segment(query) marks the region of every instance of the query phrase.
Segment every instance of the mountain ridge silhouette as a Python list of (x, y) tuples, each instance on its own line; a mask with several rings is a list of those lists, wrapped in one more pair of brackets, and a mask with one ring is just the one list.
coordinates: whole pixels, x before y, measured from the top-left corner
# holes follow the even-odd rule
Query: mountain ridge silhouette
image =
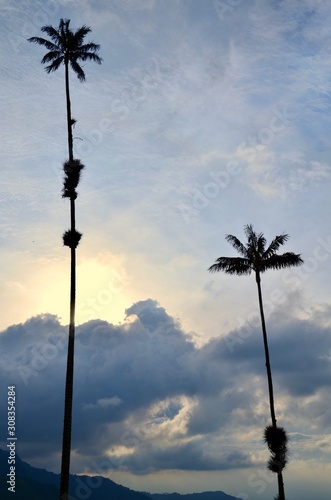
[[(94, 476), (77, 475), (71, 474), (70, 477), (69, 500), (238, 500), (237, 498), (220, 491), (187, 494), (171, 493), (160, 494), (144, 492), (139, 492), (118, 484), (111, 480), (100, 475)], [(56, 474), (43, 469), (36, 468), (24, 461), (16, 453), (15, 462), (16, 485), (14, 497), (13, 493), (8, 491), (7, 476), (9, 472), (8, 455), (7, 451), (0, 449), (0, 498), (5, 500), (9, 499), (22, 500), (58, 500), (59, 494), (60, 474)]]

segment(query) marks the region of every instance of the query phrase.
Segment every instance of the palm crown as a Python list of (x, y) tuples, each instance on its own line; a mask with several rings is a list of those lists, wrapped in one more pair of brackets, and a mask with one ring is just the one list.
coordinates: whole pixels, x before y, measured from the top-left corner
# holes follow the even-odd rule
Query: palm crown
[(61, 64), (69, 64), (81, 82), (85, 81), (85, 74), (81, 66), (78, 61), (84, 61), (91, 60), (101, 65), (102, 60), (97, 54), (101, 46), (92, 42), (83, 44), (85, 36), (92, 30), (85, 25), (73, 32), (70, 28), (70, 20), (61, 19), (57, 29), (50, 25), (43, 26), (41, 30), (49, 36), (52, 41), (39, 37), (31, 37), (27, 41), (44, 46), (49, 50), (42, 59), (42, 64), (50, 63), (44, 69), (49, 73), (55, 71), (59, 68)]
[(219, 257), (216, 261), (208, 270), (212, 272), (222, 271), (228, 274), (249, 275), (253, 271), (258, 275), (270, 269), (279, 269), (301, 265), (303, 262), (299, 254), (295, 254), (291, 252), (287, 252), (283, 254), (277, 254), (278, 249), (288, 240), (289, 236), (285, 233), (275, 237), (266, 249), (266, 240), (263, 233), (255, 233), (251, 224), (245, 226), (245, 233), (248, 239), (246, 246), (236, 237), (232, 235), (226, 235), (226, 240), (237, 250), (241, 257)]

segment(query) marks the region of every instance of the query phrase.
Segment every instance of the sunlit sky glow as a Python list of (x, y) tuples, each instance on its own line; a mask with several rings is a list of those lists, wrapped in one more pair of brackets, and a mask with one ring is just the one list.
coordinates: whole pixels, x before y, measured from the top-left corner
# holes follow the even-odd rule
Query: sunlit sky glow
[[(40, 27), (46, 24), (58, 25), (60, 18), (69, 18), (74, 29), (86, 23), (93, 29), (88, 39), (100, 44), (103, 64), (85, 63), (86, 83), (71, 75), (72, 114), (78, 120), (74, 130), (74, 153), (85, 165), (77, 201), (77, 229), (84, 234), (77, 253), (77, 327), (72, 472), (96, 474), (96, 462), (113, 464), (101, 472), (120, 483), (138, 490), (188, 492), (219, 489), (247, 500), (266, 500), (276, 495), (276, 480), (264, 470), (268, 455), (260, 435), (269, 421), (265, 371), (254, 278), (208, 274), (207, 269), (220, 255), (236, 255), (223, 236), (231, 232), (244, 241), (244, 225), (250, 223), (269, 240), (285, 231), (291, 236), (283, 250), (301, 253), (306, 263), (301, 268), (262, 275), (273, 370), (278, 421), (290, 432), (291, 459), (284, 481), (290, 500), (330, 499), (331, 420), (330, 181), (331, 4), (326, 0), (245, 0), (234, 2), (227, 0), (4, 0), (0, 2), (1, 170), (0, 229), (1, 274), (0, 379), (18, 387), (19, 454), (33, 465), (59, 472), (69, 294), (70, 251), (62, 245), (62, 234), (69, 226), (69, 202), (61, 198), (63, 162), (67, 156), (64, 68), (48, 76), (40, 63), (45, 49), (26, 42), (29, 36), (41, 36)], [(1, 399), (0, 417), (4, 421), (5, 401)]]

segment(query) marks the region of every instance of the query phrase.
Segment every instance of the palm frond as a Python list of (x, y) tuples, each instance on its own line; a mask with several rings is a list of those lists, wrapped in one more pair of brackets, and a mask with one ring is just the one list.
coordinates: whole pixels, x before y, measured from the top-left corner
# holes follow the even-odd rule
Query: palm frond
[(79, 48), (82, 51), (87, 51), (98, 52), (100, 49), (100, 45), (93, 42), (90, 42), (83, 45), (80, 45)]
[(246, 235), (247, 239), (247, 248), (251, 256), (253, 256), (257, 254), (255, 253), (260, 253), (261, 249), (263, 251), (266, 241), (263, 233), (258, 233), (260, 234), (255, 233), (254, 229), (252, 224), (248, 224), (244, 227), (244, 231)]
[(213, 265), (208, 268), (208, 271), (212, 273), (217, 272), (223, 271), (227, 274), (246, 275), (250, 275), (252, 268), (248, 259), (240, 257), (219, 257)]
[[(82, 54), (88, 53), (89, 52), (96, 55), (96, 54), (100, 49), (100, 45), (99, 45), (92, 42), (82, 45), (79, 46), (79, 52)], [(97, 57), (99, 57), (98, 55)]]
[(256, 237), (256, 251), (261, 258), (265, 250), (266, 240), (262, 232)]
[(283, 245), (289, 238), (288, 234), (283, 233), (283, 234), (276, 236), (265, 251), (263, 255), (264, 258), (268, 258), (276, 252), (282, 244)]
[(69, 25), (70, 27), (70, 19), (63, 19), (63, 17), (60, 21), (58, 31), (62, 33), (62, 34), (66, 34), (71, 31)]
[(301, 254), (295, 254), (291, 252), (288, 252), (281, 255), (274, 254), (267, 258), (262, 260), (260, 267), (260, 272), (264, 272), (267, 270), (272, 269), (276, 270), (281, 269), (300, 266), (305, 261), (301, 258)]
[(77, 46), (81, 46), (84, 39), (86, 35), (90, 32), (91, 32), (91, 28), (85, 25), (82, 25), (74, 34), (74, 40), (77, 45)]
[(237, 250), (239, 254), (246, 258), (248, 257), (247, 249), (243, 243), (236, 237), (232, 235), (228, 234), (230, 235), (226, 235), (225, 239)]
[(55, 51), (51, 51), (45, 54), (41, 61), (42, 65), (43, 64), (51, 62), (60, 57), (62, 57), (62, 55), (61, 51), (57, 50), (53, 50)]
[(74, 58), (70, 58), (70, 64), (73, 70), (76, 74), (78, 78), (81, 82), (84, 82), (86, 78), (83, 70), (76, 60)]
[(49, 65), (45, 67), (46, 72), (49, 73), (56, 71), (60, 66), (63, 62), (64, 61), (64, 57), (62, 56), (56, 59)]
[(59, 50), (59, 46), (56, 44), (48, 40), (41, 37), (30, 37), (27, 41), (41, 45), (46, 47), (49, 51)]
[(66, 19), (61, 19), (59, 24), (58, 31), (59, 39), (63, 50), (67, 49), (70, 43), (70, 40), (72, 33), (69, 27), (70, 23), (70, 20)]
[(46, 25), (41, 28), (41, 31), (45, 33), (52, 39), (56, 42), (58, 43), (60, 41), (59, 38), (59, 31), (51, 25)]
[(255, 234), (253, 229), (253, 225), (252, 224), (248, 224), (244, 226), (244, 231), (246, 236), (248, 240), (250, 239), (252, 234)]
[(81, 59), (84, 61), (86, 60), (95, 62), (100, 65), (102, 63), (103, 59), (96, 54), (89, 52), (89, 53), (82, 55)]

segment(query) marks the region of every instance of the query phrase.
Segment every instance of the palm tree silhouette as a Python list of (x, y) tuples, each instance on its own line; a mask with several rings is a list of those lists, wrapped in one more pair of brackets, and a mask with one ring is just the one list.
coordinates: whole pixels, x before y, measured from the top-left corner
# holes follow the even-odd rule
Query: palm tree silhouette
[(265, 428), (264, 437), (272, 456), (268, 464), (270, 470), (277, 473), (278, 477), (278, 495), (277, 500), (285, 500), (284, 486), (282, 472), (286, 464), (287, 436), (285, 430), (278, 426), (275, 414), (273, 386), (267, 335), (262, 296), (261, 283), (261, 274), (270, 269), (276, 270), (301, 265), (303, 262), (300, 255), (289, 252), (282, 254), (277, 254), (278, 249), (288, 240), (289, 236), (284, 234), (275, 237), (266, 249), (266, 240), (263, 233), (258, 234), (254, 232), (252, 224), (250, 224), (245, 226), (244, 230), (248, 241), (245, 245), (236, 237), (232, 235), (226, 235), (226, 239), (235, 249), (242, 256), (238, 257), (219, 257), (215, 262), (208, 270), (213, 273), (222, 271), (227, 274), (244, 275), (250, 275), (252, 271), (254, 272), (258, 290), (258, 296), (263, 338), (269, 394), (269, 400), (271, 419), (272, 425)]
[(58, 28), (48, 25), (42, 27), (41, 31), (47, 34), (51, 40), (40, 37), (30, 37), (28, 41), (45, 47), (50, 51), (46, 53), (41, 62), (42, 64), (51, 63), (45, 69), (47, 73), (55, 72), (63, 63), (65, 67), (65, 82), (66, 98), (68, 139), (69, 161), (73, 160), (73, 142), (72, 127), (76, 122), (71, 115), (71, 108), (69, 82), (69, 65), (77, 76), (80, 81), (84, 82), (86, 78), (83, 70), (79, 62), (90, 60), (101, 64), (102, 60), (97, 54), (101, 46), (91, 42), (83, 45), (85, 37), (92, 29), (84, 25), (74, 32), (70, 29), (70, 20), (61, 19)]
[(71, 115), (71, 109), (69, 79), (69, 65), (81, 82), (85, 82), (85, 74), (79, 62), (90, 60), (101, 64), (102, 60), (97, 54), (101, 46), (94, 43), (83, 44), (84, 38), (92, 30), (84, 25), (74, 32), (70, 28), (70, 20), (61, 19), (58, 28), (48, 25), (42, 27), (41, 31), (47, 34), (51, 40), (39, 37), (31, 37), (27, 41), (43, 46), (48, 50), (40, 63), (44, 64), (49, 63), (45, 68), (47, 74), (55, 71), (63, 64), (65, 68), (65, 83), (67, 122), (68, 144), (69, 159), (63, 164), (64, 174), (64, 183), (62, 196), (70, 199), (70, 215), (71, 227), (63, 235), (63, 243), (70, 248), (71, 256), (70, 301), (70, 314), (65, 395), (61, 471), (60, 494), (60, 500), (68, 500), (70, 462), (72, 415), (74, 355), (75, 321), (76, 289), (76, 249), (82, 235), (76, 230), (75, 211), (75, 201), (77, 197), (76, 189), (79, 183), (81, 171), (85, 166), (78, 159), (74, 159), (73, 152), (73, 138), (72, 127), (76, 122)]

